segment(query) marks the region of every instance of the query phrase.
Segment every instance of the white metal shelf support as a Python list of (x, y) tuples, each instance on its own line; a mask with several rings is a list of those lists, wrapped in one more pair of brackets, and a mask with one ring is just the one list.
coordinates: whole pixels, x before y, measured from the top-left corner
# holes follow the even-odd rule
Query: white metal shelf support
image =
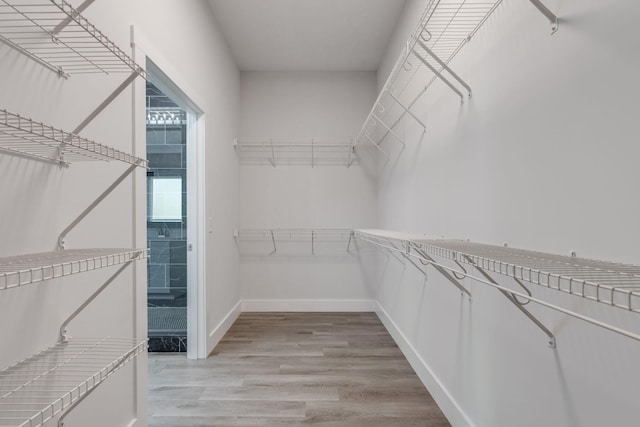
[(68, 234), (91, 212), (133, 172), (142, 163), (140, 162), (137, 164), (133, 164), (104, 191), (76, 218), (60, 233), (57, 240), (58, 248), (61, 250), (65, 248), (65, 239)]
[(144, 258), (146, 251), (140, 250), (134, 254), (132, 258), (126, 262), (113, 274), (72, 313), (62, 324), (59, 331), (59, 339), (61, 343), (69, 341), (69, 338), (67, 328), (70, 322), (74, 319), (98, 296), (131, 264), (137, 260)]
[(51, 32), (53, 36), (59, 34), (64, 28), (70, 24), (73, 20), (72, 16), (80, 14), (96, 0), (86, 0), (76, 8), (74, 12), (71, 12), (71, 14), (62, 20), (62, 22), (55, 27)]
[(391, 89), (385, 89), (389, 95), (404, 111), (404, 112), (408, 114), (421, 125), (423, 129), (423, 133), (426, 132), (426, 124), (410, 110), (410, 106), (405, 106), (403, 102), (395, 95)]
[(446, 279), (456, 287), (463, 295), (467, 295), (470, 302), (472, 300), (472, 296), (470, 292), (464, 287), (456, 277), (440, 266), (436, 264), (434, 259), (425, 252), (414, 246), (411, 242), (407, 242), (407, 246), (408, 250), (407, 255), (412, 248), (422, 258), (419, 262), (431, 265)]
[[(431, 57), (439, 64), (442, 69), (446, 71), (461, 85), (467, 90), (469, 98), (472, 96), (472, 91), (470, 86), (461, 78), (424, 43), (418, 38), (417, 44)], [(437, 77), (443, 79), (442, 72), (440, 71), (436, 71), (429, 66), (435, 73)], [(423, 60), (422, 56), (416, 53), (415, 49), (413, 53), (417, 55), (421, 61)], [(424, 62), (427, 66), (426, 60), (422, 62)]]
[(378, 115), (374, 114), (373, 113), (372, 117), (377, 123), (383, 126), (389, 134), (391, 134), (403, 147), (404, 148), (406, 146), (405, 143), (399, 135), (381, 119)]
[[(553, 333), (539, 320), (528, 310), (523, 306), (524, 304), (517, 299), (515, 294), (498, 287), (499, 291), (517, 308), (540, 329), (547, 335), (549, 348), (556, 348), (556, 339)], [(475, 267), (476, 270), (488, 281), (498, 286), (499, 284), (487, 273), (480, 267), (469, 257), (465, 255), (464, 257), (468, 263)], [(530, 294), (530, 293), (527, 288), (527, 293)]]
[(559, 26), (559, 18), (549, 9), (546, 6), (541, 0), (528, 0), (550, 21), (552, 32), (551, 30), (551, 34), (553, 34), (558, 30)]
[(430, 70), (441, 80), (454, 92), (460, 97), (462, 103), (464, 99), (464, 95), (445, 77), (422, 56), (416, 50), (412, 50), (412, 53)]

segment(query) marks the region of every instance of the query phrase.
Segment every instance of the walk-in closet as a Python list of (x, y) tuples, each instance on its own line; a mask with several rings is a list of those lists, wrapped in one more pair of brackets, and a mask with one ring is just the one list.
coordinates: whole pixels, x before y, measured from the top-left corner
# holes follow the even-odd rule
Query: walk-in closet
[(623, 0), (0, 0), (0, 426), (33, 427), (327, 426), (366, 427), (629, 427), (639, 425), (636, 405), (640, 392), (640, 203), (635, 199), (640, 187), (638, 127), (640, 89), (633, 83), (640, 72), (639, 2)]

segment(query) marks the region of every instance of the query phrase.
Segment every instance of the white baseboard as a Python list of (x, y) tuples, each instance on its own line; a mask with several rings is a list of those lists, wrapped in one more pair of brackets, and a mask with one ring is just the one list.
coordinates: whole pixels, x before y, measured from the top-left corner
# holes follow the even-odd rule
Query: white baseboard
[(475, 427), (475, 425), (428, 365), (380, 304), (376, 301), (376, 313), (422, 382), (443, 412), (453, 427)]
[(247, 312), (374, 312), (376, 304), (374, 300), (344, 299), (277, 299), (245, 299), (241, 301), (242, 312)]
[(207, 343), (207, 356), (211, 353), (215, 347), (224, 336), (236, 320), (242, 311), (242, 301), (239, 301), (230, 311), (220, 323), (209, 333)]

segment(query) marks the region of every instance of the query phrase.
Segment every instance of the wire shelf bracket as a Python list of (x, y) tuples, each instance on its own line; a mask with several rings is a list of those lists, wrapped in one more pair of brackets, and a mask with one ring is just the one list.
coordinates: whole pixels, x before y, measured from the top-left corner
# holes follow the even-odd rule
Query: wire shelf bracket
[(65, 239), (68, 234), (90, 213), (134, 171), (140, 164), (133, 164), (104, 191), (75, 219), (60, 233), (57, 240), (58, 248), (62, 251), (65, 247)]
[(51, 32), (53, 36), (59, 34), (64, 28), (70, 24), (73, 20), (72, 16), (75, 16), (81, 13), (92, 4), (96, 0), (86, 0), (81, 4), (75, 8), (75, 13), (72, 11), (71, 15), (64, 18), (62, 22), (55, 27)]
[(417, 44), (432, 58), (439, 64), (442, 69), (441, 70), (437, 70), (428, 63), (425, 58), (414, 49), (413, 52), (415, 56), (429, 68), (433, 71), (436, 76), (444, 81), (448, 85), (451, 87), (451, 83), (446, 79), (442, 75), (442, 70), (447, 71), (459, 84), (463, 86), (468, 93), (469, 99), (472, 95), (472, 91), (470, 86), (461, 78), (424, 43), (418, 38)]
[(551, 34), (555, 34), (559, 28), (559, 18), (549, 9), (546, 6), (541, 0), (529, 0), (549, 21), (551, 25)]
[(410, 107), (404, 105), (402, 101), (396, 97), (391, 89), (386, 89), (386, 90), (391, 98), (408, 114), (421, 125), (423, 129), (423, 133), (426, 132), (426, 124), (417, 116), (410, 110)]
[(446, 270), (435, 263), (435, 260), (425, 252), (413, 246), (412, 242), (406, 242), (409, 249), (409, 251), (412, 247), (414, 251), (418, 253), (418, 255), (424, 259), (424, 261), (420, 260), (422, 262), (428, 265), (432, 265), (438, 272), (458, 289), (463, 295), (467, 295), (470, 302), (472, 300), (472, 296), (470, 292), (461, 284), (459, 280)]
[(131, 259), (126, 262), (113, 274), (93, 293), (61, 324), (59, 331), (59, 342), (62, 343), (69, 341), (69, 337), (67, 328), (70, 322), (74, 319), (97, 297), (131, 264), (136, 261), (145, 257), (146, 251), (142, 250), (136, 252)]
[[(539, 320), (528, 310), (524, 306), (524, 304), (517, 300), (516, 295), (503, 289), (499, 288), (497, 289), (517, 308), (540, 329), (547, 335), (549, 348), (556, 348), (556, 339), (553, 333)], [(464, 257), (468, 263), (475, 267), (476, 270), (488, 281), (499, 287), (499, 285), (492, 277), (476, 264), (475, 264), (471, 258), (465, 255)]]

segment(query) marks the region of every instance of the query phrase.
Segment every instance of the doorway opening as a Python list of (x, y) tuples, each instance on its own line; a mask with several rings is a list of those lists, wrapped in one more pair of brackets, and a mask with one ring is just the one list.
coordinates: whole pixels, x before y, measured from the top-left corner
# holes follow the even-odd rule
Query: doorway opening
[(204, 170), (205, 148), (205, 115), (186, 93), (153, 62), (147, 56), (146, 116), (148, 173), (147, 182), (147, 235), (150, 252), (148, 260), (148, 331), (150, 351), (175, 352), (185, 352), (189, 359), (207, 358), (205, 250), (205, 180)]
[(187, 149), (187, 111), (180, 106), (151, 82), (146, 83), (146, 153), (149, 164), (147, 175), (147, 244), (149, 249), (148, 270), (148, 320), (149, 352), (187, 352), (187, 300), (188, 287), (187, 232), (189, 224), (187, 214)]

